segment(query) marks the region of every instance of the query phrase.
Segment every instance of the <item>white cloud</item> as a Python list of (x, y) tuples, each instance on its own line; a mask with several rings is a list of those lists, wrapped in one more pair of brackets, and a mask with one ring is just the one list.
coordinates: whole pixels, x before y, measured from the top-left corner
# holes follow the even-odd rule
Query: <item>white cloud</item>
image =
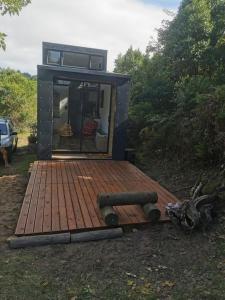
[(108, 69), (112, 71), (114, 61), (119, 52), (125, 52), (131, 44), (135, 48), (139, 48), (144, 51), (151, 35), (156, 35), (155, 28), (158, 28), (165, 15), (160, 7), (145, 4), (137, 0), (64, 0), (33, 0), (32, 4), (23, 9), (20, 15), (11, 17), (8, 16), (0, 17), (1, 21), (0, 31), (7, 33), (7, 49), (5, 53), (0, 49), (0, 67), (9, 67), (34, 74), (36, 73), (36, 65), (41, 63), (41, 45), (42, 41), (54, 42), (105, 49), (109, 50), (108, 57)]

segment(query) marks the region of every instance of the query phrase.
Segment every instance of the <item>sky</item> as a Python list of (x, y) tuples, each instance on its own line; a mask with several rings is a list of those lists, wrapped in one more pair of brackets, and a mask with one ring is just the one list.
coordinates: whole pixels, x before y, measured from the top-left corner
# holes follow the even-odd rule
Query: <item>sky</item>
[(108, 49), (108, 70), (113, 71), (114, 62), (119, 53), (125, 53), (129, 46), (145, 51), (146, 47), (151, 36), (156, 37), (156, 28), (160, 27), (161, 21), (167, 17), (163, 9), (169, 9), (176, 10), (180, 1), (176, 0), (69, 0), (32, 0), (32, 3), (23, 9), (19, 16), (0, 16), (0, 31), (7, 33), (7, 47), (6, 51), (0, 50), (0, 68), (8, 67), (32, 74), (36, 74), (37, 64), (42, 64), (42, 41), (97, 48)]
[(144, 3), (149, 4), (150, 4), (163, 7), (165, 8), (172, 9), (177, 8), (178, 4), (179, 6), (180, 0), (142, 0)]

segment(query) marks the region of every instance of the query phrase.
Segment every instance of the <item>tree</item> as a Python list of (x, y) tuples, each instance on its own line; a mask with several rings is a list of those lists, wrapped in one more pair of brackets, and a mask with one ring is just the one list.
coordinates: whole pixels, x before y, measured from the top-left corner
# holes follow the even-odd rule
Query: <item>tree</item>
[(115, 67), (114, 72), (121, 73), (126, 73), (131, 75), (135, 73), (135, 72), (142, 63), (144, 58), (144, 56), (142, 52), (138, 49), (133, 49), (132, 45), (123, 56), (121, 53), (120, 53), (115, 61)]
[(0, 108), (1, 116), (10, 117), (14, 122), (18, 129), (22, 130), (27, 128), (36, 121), (36, 80), (29, 78), (21, 73), (10, 69), (0, 69)]
[(167, 30), (162, 33), (161, 42), (163, 45), (165, 55), (173, 61), (175, 74), (177, 79), (181, 76), (188, 74), (189, 75), (199, 75), (202, 71), (202, 61), (206, 52), (206, 51), (210, 44), (210, 38), (213, 26), (212, 22), (210, 5), (208, 0), (184, 0), (181, 4), (177, 15), (171, 23)]
[[(5, 14), (13, 15), (17, 14), (18, 15), (22, 8), (27, 5), (32, 1), (30, 0), (0, 0), (0, 15), (4, 16)], [(1, 47), (4, 51), (6, 48), (5, 39), (7, 34), (0, 32), (0, 49)]]
[(140, 56), (130, 47), (125, 55), (120, 55), (116, 61), (116, 70), (122, 72), (127, 71), (132, 77), (132, 99), (130, 109), (130, 118), (138, 127), (136, 136), (132, 136), (132, 141), (137, 141), (137, 147), (146, 153), (169, 155), (176, 153), (179, 158), (185, 158), (197, 159), (204, 162), (214, 161), (223, 158), (225, 138), (225, 17), (225, 0), (183, 0), (173, 21), (164, 21), (158, 32), (158, 40), (150, 41), (145, 53)]
[(126, 74), (130, 75), (132, 79), (131, 100), (133, 103), (135, 100), (136, 96), (141, 94), (141, 90), (143, 85), (142, 82), (143, 76), (143, 72), (142, 67), (148, 58), (139, 49), (135, 49), (134, 50), (132, 46), (126, 51), (125, 55), (120, 53), (115, 61), (115, 65), (114, 72), (119, 73)]

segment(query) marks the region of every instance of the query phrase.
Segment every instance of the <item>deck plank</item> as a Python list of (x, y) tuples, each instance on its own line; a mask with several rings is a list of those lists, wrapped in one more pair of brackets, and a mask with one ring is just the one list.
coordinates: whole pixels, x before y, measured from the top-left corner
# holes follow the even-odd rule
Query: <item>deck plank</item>
[(88, 177), (83, 167), (83, 163), (80, 163), (75, 161), (73, 165), (74, 165), (74, 167), (78, 168), (83, 175), (81, 181), (80, 179), (80, 184), (83, 191), (83, 194), (87, 204), (87, 208), (89, 209), (89, 213), (93, 223), (94, 227), (101, 227), (102, 223), (99, 219), (98, 216), (97, 212), (96, 199), (96, 195), (90, 183), (91, 178)]
[(19, 235), (20, 234), (24, 234), (27, 220), (28, 214), (33, 192), (36, 174), (37, 172), (37, 167), (38, 163), (36, 160), (33, 165), (31, 169), (31, 173), (28, 186), (27, 187), (26, 192), (23, 203), (21, 209), (19, 217), (17, 224), (15, 233)]
[[(85, 231), (107, 227), (102, 218), (97, 205), (97, 197), (99, 193), (104, 193), (134, 191), (154, 191), (158, 193), (158, 206), (162, 214), (161, 221), (167, 220), (165, 213), (165, 205), (169, 202), (178, 202), (178, 199), (158, 183), (149, 177), (136, 167), (129, 163), (124, 161), (100, 160), (76, 160), (72, 161), (38, 161), (33, 164), (29, 181), (16, 228), (15, 234), (19, 236), (54, 232), (79, 231)], [(129, 206), (115, 207), (116, 212), (118, 213), (120, 225), (139, 224), (149, 223), (145, 216), (141, 207), (137, 205)]]
[(81, 209), (78, 198), (78, 195), (74, 183), (78, 180), (74, 167), (72, 163), (69, 164), (70, 173), (67, 174), (70, 175), (72, 179), (72, 183), (69, 184), (69, 186), (71, 197), (71, 201), (73, 209), (73, 212), (76, 219), (76, 223), (77, 229), (80, 229), (85, 228), (85, 225)]
[(41, 179), (39, 188), (38, 201), (36, 212), (35, 222), (34, 227), (34, 232), (40, 232), (44, 229), (42, 228), (43, 224), (44, 212), (45, 201), (46, 185), (47, 171), (47, 167), (45, 162), (43, 162), (42, 167), (41, 175)]
[(50, 162), (46, 162), (47, 167), (46, 180), (46, 189), (44, 205), (44, 212), (42, 228), (43, 228), (43, 232), (51, 232), (52, 228), (51, 224), (52, 216), (52, 212), (51, 208), (52, 204), (51, 205), (52, 200), (51, 193), (52, 195), (51, 180), (51, 166)]
[(34, 232), (34, 228), (36, 217), (37, 208), (38, 204), (39, 194), (39, 190), (41, 181), (42, 171), (42, 165), (41, 163), (39, 167), (38, 167), (35, 179), (33, 191), (30, 205), (28, 214), (27, 219), (25, 230), (25, 234), (30, 234)]

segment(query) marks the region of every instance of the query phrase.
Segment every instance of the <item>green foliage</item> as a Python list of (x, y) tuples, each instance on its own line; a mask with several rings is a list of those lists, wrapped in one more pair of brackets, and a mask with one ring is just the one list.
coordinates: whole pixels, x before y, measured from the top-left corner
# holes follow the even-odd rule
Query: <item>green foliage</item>
[(30, 79), (25, 76), (19, 72), (8, 69), (1, 69), (0, 72), (0, 116), (6, 116), (11, 117), (14, 122), (17, 128), (21, 130), (28, 128), (30, 124), (36, 122), (36, 80)]
[(133, 50), (132, 45), (127, 51), (125, 55), (119, 54), (116, 60), (115, 61), (115, 67), (114, 71), (120, 73), (127, 73), (133, 75), (138, 68), (138, 67), (142, 65), (143, 60), (144, 56), (139, 49)]
[(131, 101), (133, 102), (137, 95), (138, 97), (142, 91), (143, 82), (143, 68), (145, 61), (146, 63), (146, 58), (144, 54), (138, 49), (133, 49), (131, 46), (124, 55), (120, 54), (118, 56), (116, 60), (115, 61), (115, 67), (114, 72), (119, 73), (128, 74), (131, 76), (132, 80), (131, 97)]
[(210, 44), (210, 37), (213, 26), (211, 20), (211, 10), (207, 0), (193, 0), (191, 1), (187, 0), (182, 2), (178, 14), (171, 23), (167, 30), (163, 31), (163, 37), (161, 40), (165, 55), (173, 61), (176, 79), (184, 75), (196, 75), (201, 71), (203, 59), (206, 51)]
[(178, 108), (184, 108), (182, 109), (187, 111), (195, 107), (199, 102), (204, 101), (204, 97), (208, 98), (207, 97), (207, 95), (213, 88), (212, 84), (209, 78), (202, 75), (197, 75), (191, 76), (182, 77), (180, 81), (176, 83), (175, 87), (176, 91), (176, 101)]
[[(0, 15), (4, 16), (5, 14), (13, 15), (17, 14), (18, 15), (22, 8), (32, 2), (30, 1), (32, 0), (0, 0)], [(6, 49), (6, 45), (5, 41), (6, 35), (5, 33), (0, 32), (0, 50), (1, 48), (4, 50)]]
[(5, 38), (6, 38), (6, 34), (0, 32), (0, 50), (2, 48), (4, 51), (6, 49)]
[(174, 156), (174, 152), (181, 159), (197, 159), (204, 162), (219, 160), (223, 158), (225, 141), (225, 12), (225, 0), (183, 0), (175, 17), (170, 21), (164, 21), (158, 32), (158, 39), (150, 41), (145, 52), (141, 55), (141, 59), (131, 47), (125, 55), (120, 55), (116, 62), (116, 70), (129, 73), (132, 77), (132, 89), (131, 94), (132, 98), (130, 110), (130, 122), (137, 126), (136, 137), (132, 136), (132, 140), (136, 140), (136, 147), (145, 154)]
[(32, 0), (0, 0), (0, 13), (3, 15), (8, 14), (12, 15), (16, 14), (18, 15), (22, 8), (32, 2), (30, 1)]
[(37, 141), (37, 124), (36, 122), (31, 124), (30, 125), (30, 135), (28, 136), (28, 140), (29, 144), (35, 144)]

